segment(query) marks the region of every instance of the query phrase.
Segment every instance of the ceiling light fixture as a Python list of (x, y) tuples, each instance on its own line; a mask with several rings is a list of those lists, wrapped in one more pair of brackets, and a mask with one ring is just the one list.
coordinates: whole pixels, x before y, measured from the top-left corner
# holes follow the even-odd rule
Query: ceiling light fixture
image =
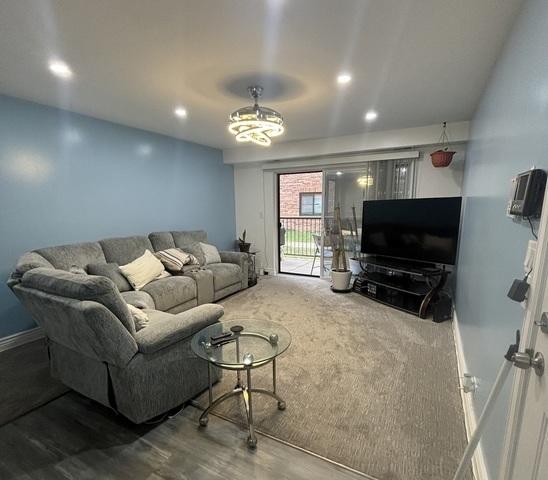
[(365, 117), (364, 117), (366, 122), (372, 122), (376, 120), (378, 116), (378, 114), (377, 112), (373, 110), (368, 110), (370, 111), (366, 112)]
[(177, 117), (182, 118), (186, 118), (188, 114), (186, 109), (182, 107), (178, 107), (174, 109), (174, 113)]
[(357, 180), (357, 183), (363, 188), (373, 186), (374, 182), (374, 180), (373, 176), (369, 175), (362, 175), (364, 176), (360, 176)]
[(341, 176), (343, 173), (344, 172), (338, 171), (336, 173), (337, 176)]
[(338, 75), (337, 79), (337, 83), (340, 85), (345, 85), (351, 82), (352, 78), (352, 77), (350, 74), (346, 73), (342, 73)]
[(73, 75), (73, 73), (69, 66), (64, 62), (56, 60), (49, 61), (49, 69), (52, 73), (58, 77), (65, 79), (70, 79)]
[(231, 114), (230, 113), (228, 131), (233, 134), (238, 142), (252, 142), (258, 145), (265, 146), (270, 146), (272, 137), (278, 136), (284, 133), (284, 121), (282, 115), (278, 112), (272, 109), (258, 105), (258, 100), (264, 89), (260, 86), (251, 86), (247, 88), (249, 93), (254, 100), (254, 105), (240, 108)]

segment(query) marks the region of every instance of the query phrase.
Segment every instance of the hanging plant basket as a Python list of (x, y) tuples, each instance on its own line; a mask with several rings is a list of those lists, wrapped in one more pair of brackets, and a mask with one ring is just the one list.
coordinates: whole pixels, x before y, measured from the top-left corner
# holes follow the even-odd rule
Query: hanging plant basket
[(449, 166), (452, 161), (453, 155), (457, 152), (445, 150), (436, 150), (430, 154), (431, 156), (433, 166), (437, 168)]
[(437, 168), (448, 167), (452, 161), (455, 151), (450, 150), (450, 146), (448, 137), (446, 131), (446, 122), (443, 122), (442, 133), (438, 142), (438, 149), (430, 154), (433, 166)]

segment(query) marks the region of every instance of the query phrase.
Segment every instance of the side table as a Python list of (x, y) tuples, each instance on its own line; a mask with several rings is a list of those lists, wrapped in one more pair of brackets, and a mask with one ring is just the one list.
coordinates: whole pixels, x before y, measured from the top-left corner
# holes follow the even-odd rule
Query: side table
[(254, 250), (246, 253), (248, 253), (248, 285), (249, 287), (253, 286), (257, 284), (256, 258), (256, 255), (261, 252), (258, 250)]

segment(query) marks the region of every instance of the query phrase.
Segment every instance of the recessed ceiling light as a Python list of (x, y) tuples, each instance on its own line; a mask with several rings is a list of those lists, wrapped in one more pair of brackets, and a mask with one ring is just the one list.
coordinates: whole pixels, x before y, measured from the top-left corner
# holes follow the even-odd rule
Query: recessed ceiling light
[(337, 82), (339, 85), (343, 85), (347, 84), (352, 81), (352, 77), (350, 74), (346, 73), (340, 73), (337, 78)]
[(343, 173), (344, 172), (338, 171), (336, 173), (337, 176), (341, 176)]
[(186, 118), (187, 116), (187, 111), (185, 108), (181, 107), (177, 107), (176, 109), (175, 107), (174, 113), (177, 117), (182, 118)]
[(365, 115), (365, 121), (370, 122), (372, 122), (376, 120), (378, 116), (378, 114), (377, 112), (373, 110), (369, 110)]
[(55, 75), (61, 78), (66, 79), (70, 79), (73, 75), (71, 68), (64, 62), (57, 60), (53, 60), (49, 62), (49, 70)]

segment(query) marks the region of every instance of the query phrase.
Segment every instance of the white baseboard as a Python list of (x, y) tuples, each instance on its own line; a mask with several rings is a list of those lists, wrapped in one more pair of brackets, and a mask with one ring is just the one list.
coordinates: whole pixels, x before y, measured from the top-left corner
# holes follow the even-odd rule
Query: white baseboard
[[(467, 368), (459, 326), (458, 318), (456, 312), (453, 313), (453, 332), (456, 350), (458, 374), (459, 376), (459, 383), (464, 413), (467, 438), (469, 441), (477, 425), (477, 418), (472, 399), (473, 393), (465, 393), (462, 389), (462, 380), (465, 373), (470, 373)], [(474, 476), (476, 480), (490, 480), (481, 443), (480, 440), (472, 459), (472, 465)]]
[(43, 331), (40, 327), (36, 327), (31, 329), (7, 336), (0, 339), (0, 352), (4, 351), (26, 344), (44, 337)]

